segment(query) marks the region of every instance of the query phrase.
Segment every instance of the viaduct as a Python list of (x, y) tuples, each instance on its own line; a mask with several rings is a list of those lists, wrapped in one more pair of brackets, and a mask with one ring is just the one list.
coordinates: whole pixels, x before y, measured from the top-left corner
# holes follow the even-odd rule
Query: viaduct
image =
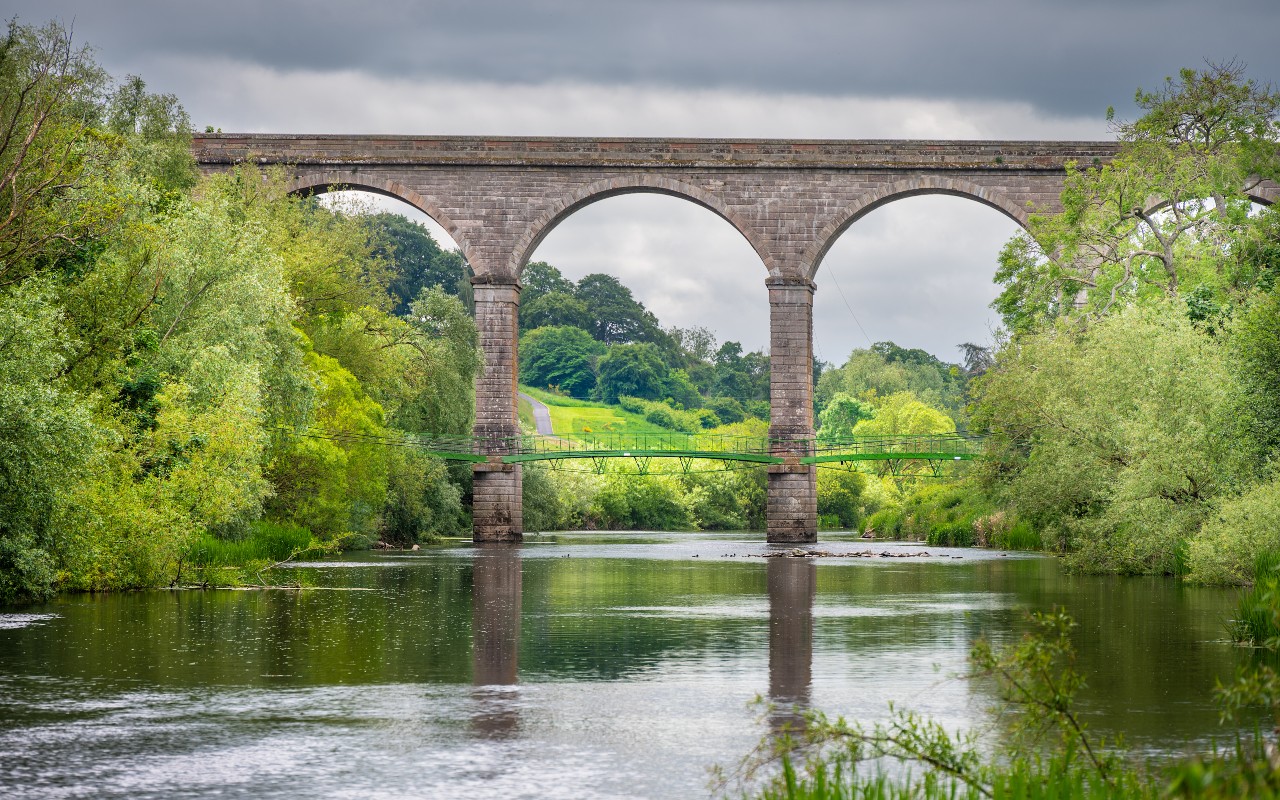
[[(701, 205), (728, 221), (752, 246), (760, 259), (770, 306), (771, 434), (777, 456), (801, 458), (812, 446), (812, 303), (816, 274), (825, 254), (843, 231), (872, 209), (901, 198), (927, 193), (967, 197), (998, 210), (1025, 227), (1031, 210), (1057, 211), (1067, 162), (1102, 163), (1116, 155), (1116, 142), (516, 138), (240, 134), (195, 135), (194, 154), (205, 172), (224, 171), (241, 162), (282, 166), (292, 175), (291, 190), (300, 194), (352, 188), (399, 198), (430, 216), (450, 234), (473, 269), (474, 298), (485, 364), (476, 385), (476, 435), (491, 441), (489, 462), (474, 466), (474, 538), (478, 543), (522, 539), (521, 466), (501, 462), (505, 439), (516, 436), (517, 326), (521, 270), (546, 235), (577, 209), (615, 195), (644, 192), (677, 196)], [(768, 466), (767, 537), (771, 543), (816, 541), (815, 467), (795, 462)], [(1280, 187), (1267, 184), (1256, 199), (1268, 203), (1280, 196)]]

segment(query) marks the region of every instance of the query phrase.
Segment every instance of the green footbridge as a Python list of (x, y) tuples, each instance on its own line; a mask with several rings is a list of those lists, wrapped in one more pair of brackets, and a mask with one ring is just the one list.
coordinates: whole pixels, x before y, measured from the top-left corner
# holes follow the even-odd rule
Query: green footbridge
[(883, 470), (897, 474), (908, 464), (926, 464), (937, 474), (945, 465), (982, 457), (986, 435), (962, 433), (927, 435), (857, 436), (831, 438), (795, 439), (679, 433), (641, 434), (605, 434), (577, 437), (534, 435), (499, 437), (452, 435), (405, 435), (392, 437), (307, 430), (294, 433), (339, 441), (410, 447), (444, 459), (482, 463), (517, 464), (547, 462), (554, 468), (573, 461), (586, 461), (596, 472), (603, 472), (609, 459), (632, 459), (641, 473), (649, 473), (653, 460), (670, 459), (679, 463), (681, 471), (690, 472), (694, 461), (719, 461), (724, 467), (761, 465), (834, 465), (876, 461)]

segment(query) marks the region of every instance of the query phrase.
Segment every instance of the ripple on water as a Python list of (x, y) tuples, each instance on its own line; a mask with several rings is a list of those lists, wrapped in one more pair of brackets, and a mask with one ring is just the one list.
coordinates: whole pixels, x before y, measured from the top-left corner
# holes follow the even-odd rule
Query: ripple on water
[(0, 613), (0, 630), (22, 628), (40, 624), (60, 617), (60, 615), (49, 613), (25, 614), (6, 614)]

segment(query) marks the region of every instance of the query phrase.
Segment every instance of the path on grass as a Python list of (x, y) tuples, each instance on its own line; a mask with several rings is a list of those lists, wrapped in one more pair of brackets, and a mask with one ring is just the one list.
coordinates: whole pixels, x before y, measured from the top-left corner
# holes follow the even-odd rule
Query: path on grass
[(524, 393), (518, 393), (519, 398), (524, 400), (530, 404), (534, 417), (536, 432), (541, 435), (552, 435), (553, 431), (551, 419), (548, 407), (540, 401)]

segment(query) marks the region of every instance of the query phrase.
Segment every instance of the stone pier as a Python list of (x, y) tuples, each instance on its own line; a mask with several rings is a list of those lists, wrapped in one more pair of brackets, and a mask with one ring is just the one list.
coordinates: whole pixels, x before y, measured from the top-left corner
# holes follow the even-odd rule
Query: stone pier
[(484, 361), (481, 373), (476, 382), (476, 417), (474, 433), (483, 439), (488, 461), (473, 466), (473, 539), (477, 542), (520, 542), (523, 537), (522, 499), (522, 477), (520, 464), (503, 464), (499, 457), (513, 452), (514, 439), (520, 434), (517, 418), (517, 345), (520, 284), (514, 279), (499, 275), (477, 275), (473, 280), (476, 319)]
[(798, 459), (813, 454), (813, 408), (812, 309), (814, 285), (807, 277), (771, 277), (767, 281), (770, 309), (770, 374), (771, 420), (769, 430), (772, 454), (787, 459), (788, 463), (769, 466), (767, 482), (767, 541), (771, 543), (808, 543), (817, 541), (816, 467), (798, 463)]

